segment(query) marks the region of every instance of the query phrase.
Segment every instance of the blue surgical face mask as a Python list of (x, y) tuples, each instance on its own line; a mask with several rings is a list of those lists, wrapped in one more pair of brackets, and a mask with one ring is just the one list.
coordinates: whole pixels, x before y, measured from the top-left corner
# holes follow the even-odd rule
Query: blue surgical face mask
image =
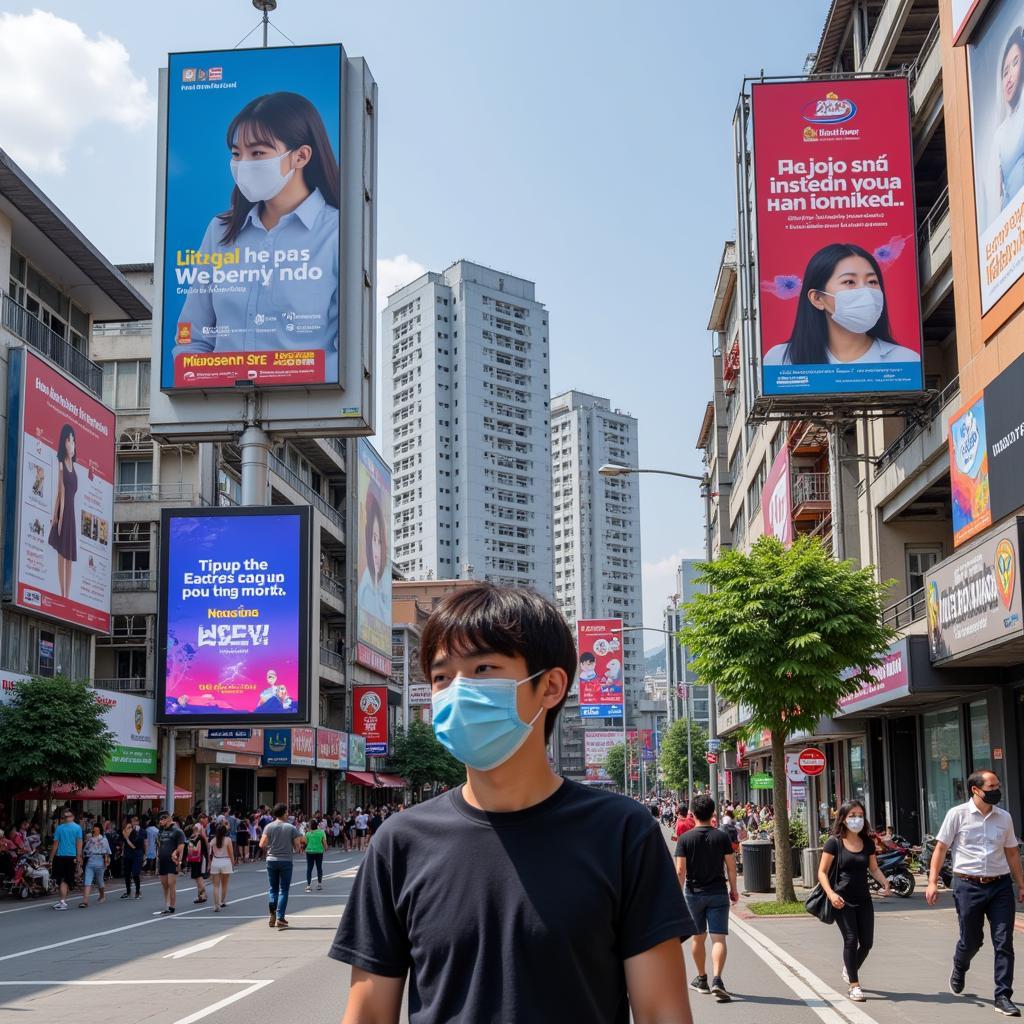
[(448, 686), (432, 696), (433, 728), (438, 741), (459, 761), (476, 770), (488, 771), (507, 761), (526, 741), (545, 709), (541, 707), (529, 723), (524, 722), (517, 713), (517, 688), (543, 674), (543, 670), (519, 681), (499, 678), (472, 679), (456, 676)]

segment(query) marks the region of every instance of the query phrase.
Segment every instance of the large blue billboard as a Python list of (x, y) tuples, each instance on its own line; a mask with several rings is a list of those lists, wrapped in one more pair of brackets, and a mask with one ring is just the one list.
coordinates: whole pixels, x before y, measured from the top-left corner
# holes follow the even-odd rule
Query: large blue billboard
[(245, 383), (260, 387), (301, 387), (339, 384), (339, 305), (341, 153), (341, 45), (325, 45), (170, 54), (168, 64), (166, 147), (166, 185), (159, 365), (162, 389), (219, 390)]
[(308, 625), (310, 543), (309, 508), (292, 506), (253, 508), (163, 510), (162, 519), (157, 712), (160, 723), (231, 725), (300, 724), (309, 720), (309, 650)]

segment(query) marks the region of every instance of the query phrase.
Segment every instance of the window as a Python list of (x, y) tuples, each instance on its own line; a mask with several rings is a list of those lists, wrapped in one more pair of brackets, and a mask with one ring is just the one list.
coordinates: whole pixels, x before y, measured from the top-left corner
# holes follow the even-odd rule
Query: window
[(925, 773), (925, 830), (934, 835), (941, 825), (947, 809), (966, 800), (965, 777), (960, 727), (960, 708), (922, 714), (923, 738), (923, 758)]
[(104, 402), (118, 410), (137, 409), (147, 408), (149, 404), (150, 360), (132, 360), (130, 361), (108, 361), (103, 363), (102, 394)]
[(917, 619), (925, 614), (925, 604), (923, 592), (929, 572), (942, 558), (942, 547), (937, 545), (925, 547), (906, 547), (906, 554), (907, 592), (908, 596), (919, 594), (918, 598), (913, 603), (912, 610), (912, 618)]
[(145, 679), (147, 672), (147, 661), (145, 649), (118, 650), (116, 658), (116, 678), (120, 680), (139, 679)]
[(991, 749), (987, 701), (983, 699), (971, 703), (968, 708), (969, 716), (971, 770), (992, 769)]
[(118, 551), (117, 571), (127, 573), (137, 573), (148, 572), (150, 568), (150, 553), (149, 548), (143, 549), (129, 549)]
[(150, 492), (152, 485), (152, 460), (119, 460), (118, 467), (118, 493), (127, 495)]

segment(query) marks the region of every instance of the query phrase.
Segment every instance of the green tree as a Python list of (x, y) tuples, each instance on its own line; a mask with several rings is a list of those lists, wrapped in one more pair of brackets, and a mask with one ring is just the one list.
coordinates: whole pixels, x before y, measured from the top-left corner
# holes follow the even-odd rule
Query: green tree
[(624, 790), (625, 786), (625, 745), (621, 743), (609, 748), (606, 757), (603, 767), (616, 786)]
[(436, 785), (455, 786), (465, 781), (465, 767), (450, 754), (436, 738), (430, 725), (419, 720), (412, 720), (407, 729), (396, 729), (393, 754), (391, 760), (395, 770), (409, 782), (411, 788), (418, 793), (426, 785), (436, 789)]
[(53, 785), (61, 783), (84, 789), (93, 786), (104, 772), (113, 748), (113, 736), (105, 725), (106, 708), (96, 700), (96, 692), (85, 683), (58, 676), (53, 678), (37, 677), (16, 683), (12, 702), (0, 706), (0, 748), (3, 752), (4, 774), (19, 787), (41, 789), (44, 793), (44, 814), (48, 814)]
[(784, 751), (788, 737), (800, 731), (814, 732), (820, 719), (835, 714), (840, 698), (855, 693), (872, 678), (869, 670), (882, 666), (884, 653), (899, 634), (881, 623), (881, 612), (888, 585), (876, 582), (871, 567), (856, 570), (850, 562), (836, 562), (816, 538), (798, 538), (788, 550), (777, 538), (760, 538), (748, 553), (727, 551), (716, 561), (702, 565), (700, 580), (709, 588), (688, 603), (688, 623), (679, 637), (695, 654), (693, 667), (701, 680), (714, 685), (717, 697), (745, 707), (751, 714), (746, 728), (751, 735), (769, 730), (772, 747), (777, 899), (782, 902), (795, 900), (791, 868)]
[[(683, 719), (676, 719), (661, 737), (659, 762), (665, 783), (670, 789), (686, 791), (688, 783), (687, 746), (687, 721)], [(708, 734), (698, 723), (691, 723), (690, 745), (693, 759), (693, 780), (695, 786), (706, 786), (709, 782), (709, 767), (706, 761)]]

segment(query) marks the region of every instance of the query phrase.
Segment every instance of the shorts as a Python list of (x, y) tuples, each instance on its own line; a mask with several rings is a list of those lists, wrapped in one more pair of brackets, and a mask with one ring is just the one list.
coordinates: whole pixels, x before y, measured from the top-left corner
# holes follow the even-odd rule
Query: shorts
[(368, 831), (368, 829), (357, 829), (356, 832), (358, 838), (366, 838)]
[(170, 856), (158, 856), (158, 876), (177, 875), (178, 871), (178, 867)]
[(76, 858), (72, 856), (55, 856), (53, 863), (53, 869), (52, 876), (55, 882), (59, 884), (63, 883), (70, 887), (74, 886), (76, 878)]
[(102, 861), (94, 863), (86, 863), (84, 872), (83, 884), (87, 886), (92, 885), (102, 888), (104, 887), (104, 882), (105, 866)]
[(189, 863), (190, 873), (190, 877), (194, 880), (204, 876), (203, 867), (203, 860), (199, 861)]
[(229, 875), (233, 873), (233, 866), (231, 860), (227, 858), (216, 858), (211, 861), (210, 870), (210, 875)]
[(729, 931), (729, 918), (730, 900), (727, 892), (693, 892), (687, 888), (684, 892), (685, 901), (695, 926), (695, 934), (700, 935), (708, 932), (713, 935), (727, 935)]
[(245, 847), (249, 844), (250, 838), (249, 834), (247, 833), (240, 832), (234, 841), (236, 846), (241, 847)]

